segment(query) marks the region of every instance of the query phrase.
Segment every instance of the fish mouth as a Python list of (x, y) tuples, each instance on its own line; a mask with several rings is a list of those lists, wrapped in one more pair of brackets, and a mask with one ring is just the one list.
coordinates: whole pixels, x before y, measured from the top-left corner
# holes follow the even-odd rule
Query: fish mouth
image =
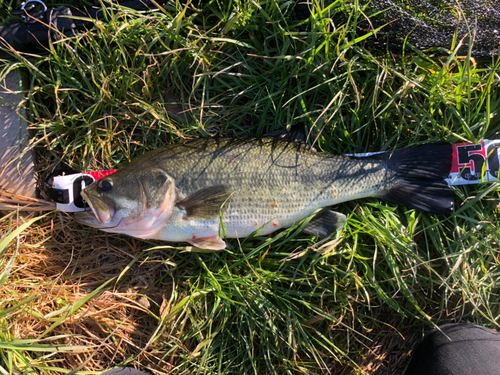
[(111, 223), (113, 218), (114, 212), (114, 206), (107, 201), (107, 199), (94, 196), (88, 194), (84, 191), (82, 191), (81, 194), (90, 207), (92, 212), (87, 211), (77, 214), (75, 217), (76, 220), (83, 224), (96, 227), (107, 227), (105, 224)]

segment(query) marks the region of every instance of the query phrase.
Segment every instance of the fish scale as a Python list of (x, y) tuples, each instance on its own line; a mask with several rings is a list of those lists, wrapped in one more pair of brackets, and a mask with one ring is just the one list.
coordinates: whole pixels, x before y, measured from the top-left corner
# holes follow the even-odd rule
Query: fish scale
[[(224, 141), (216, 140), (208, 140), (198, 146), (207, 152), (192, 153), (181, 147), (170, 155), (164, 154), (152, 161), (178, 181), (177, 185), (184, 195), (188, 196), (204, 187), (223, 184), (227, 185), (231, 193), (223, 211), (223, 221), (227, 234), (232, 233), (231, 226), (237, 226), (239, 235), (246, 236), (255, 230), (255, 222), (263, 225), (277, 219), (279, 227), (288, 226), (322, 207), (328, 206), (352, 199), (370, 190), (375, 192), (383, 189), (382, 184), (386, 181), (382, 163), (353, 159), (341, 158), (333, 156), (327, 157), (307, 151), (304, 146), (274, 139), (253, 140), (253, 142), (243, 143), (229, 139)], [(364, 173), (361, 179), (354, 180), (365, 165), (370, 169), (370, 173)], [(343, 175), (339, 175), (339, 171), (352, 171)], [(334, 188), (337, 192), (336, 196), (331, 192)], [(184, 168), (176, 168), (180, 164)]]

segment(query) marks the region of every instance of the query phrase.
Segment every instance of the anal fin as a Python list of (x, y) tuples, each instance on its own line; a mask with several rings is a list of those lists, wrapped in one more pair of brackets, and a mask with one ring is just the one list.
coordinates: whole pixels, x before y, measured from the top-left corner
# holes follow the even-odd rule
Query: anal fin
[(319, 213), (312, 218), (302, 231), (307, 234), (314, 235), (324, 238), (328, 237), (333, 234), (338, 230), (342, 228), (346, 221), (346, 217), (344, 214), (329, 210), (324, 210)]
[(196, 247), (201, 249), (212, 250), (221, 250), (226, 248), (226, 244), (219, 236), (215, 235), (210, 237), (198, 238), (187, 241), (189, 243)]

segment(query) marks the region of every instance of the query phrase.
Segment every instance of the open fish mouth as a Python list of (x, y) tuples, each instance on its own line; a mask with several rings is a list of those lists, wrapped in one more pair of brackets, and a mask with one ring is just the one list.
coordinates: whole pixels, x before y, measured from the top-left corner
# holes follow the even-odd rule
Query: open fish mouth
[(82, 195), (85, 200), (92, 210), (79, 213), (74, 217), (79, 223), (102, 229), (103, 228), (107, 228), (115, 226), (113, 222), (114, 208), (103, 199), (98, 197), (89, 195), (84, 191), (82, 191)]

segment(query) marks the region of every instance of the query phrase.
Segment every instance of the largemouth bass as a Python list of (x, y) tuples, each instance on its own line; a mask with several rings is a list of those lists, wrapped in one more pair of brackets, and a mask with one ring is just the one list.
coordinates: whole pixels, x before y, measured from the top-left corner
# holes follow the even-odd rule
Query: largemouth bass
[(223, 238), (245, 237), (257, 231), (264, 236), (282, 228), (287, 228), (307, 217), (316, 214), (304, 229), (306, 233), (327, 237), (341, 227), (346, 220), (346, 216), (323, 208), (347, 201), (369, 197), (377, 197), (432, 213), (446, 214), (452, 211), (454, 194), (444, 180), (450, 172), (452, 160), (452, 146), (443, 142), (410, 148), (404, 148), (367, 157), (347, 157), (311, 151), (303, 144), (270, 138), (237, 140), (239, 139), (197, 139), (184, 144), (175, 144), (146, 153), (117, 171), (86, 188), (81, 194), (93, 210), (76, 214), (76, 221), (112, 233), (124, 233), (135, 237), (176, 242), (187, 242), (199, 248), (218, 250), (226, 247)]

